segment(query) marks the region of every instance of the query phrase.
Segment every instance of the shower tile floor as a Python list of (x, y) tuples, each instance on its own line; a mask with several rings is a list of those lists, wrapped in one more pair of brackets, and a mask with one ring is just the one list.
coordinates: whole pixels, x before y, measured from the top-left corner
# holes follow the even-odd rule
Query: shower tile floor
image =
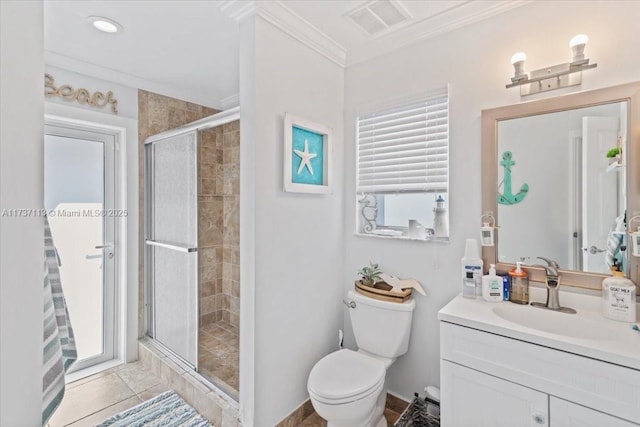
[(199, 372), (222, 388), (237, 401), (238, 400), (239, 378), (239, 333), (238, 328), (227, 322), (221, 321), (200, 327), (199, 334)]

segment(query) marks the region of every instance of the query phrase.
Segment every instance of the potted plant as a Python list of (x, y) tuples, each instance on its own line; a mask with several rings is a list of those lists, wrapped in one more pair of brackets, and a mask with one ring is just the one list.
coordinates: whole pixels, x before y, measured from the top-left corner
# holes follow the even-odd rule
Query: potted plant
[(361, 281), (364, 285), (373, 287), (376, 282), (381, 279), (380, 275), (382, 272), (379, 267), (379, 265), (374, 263), (370, 262), (370, 265), (362, 268), (358, 273), (362, 277)]
[(619, 162), (621, 159), (621, 155), (622, 151), (620, 147), (614, 147), (607, 152), (606, 156), (609, 160), (610, 163)]

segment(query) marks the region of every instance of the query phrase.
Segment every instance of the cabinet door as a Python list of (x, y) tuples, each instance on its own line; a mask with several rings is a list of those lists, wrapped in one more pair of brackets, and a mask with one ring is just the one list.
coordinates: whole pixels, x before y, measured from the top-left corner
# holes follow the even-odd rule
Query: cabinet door
[(551, 427), (637, 427), (638, 425), (589, 408), (572, 403), (555, 397), (550, 397)]
[(450, 362), (441, 359), (441, 427), (548, 427), (548, 395)]

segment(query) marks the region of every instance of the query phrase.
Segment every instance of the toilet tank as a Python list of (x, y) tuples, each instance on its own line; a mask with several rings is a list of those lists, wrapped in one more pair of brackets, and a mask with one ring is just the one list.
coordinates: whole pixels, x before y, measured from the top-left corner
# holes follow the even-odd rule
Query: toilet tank
[(356, 303), (356, 307), (349, 310), (352, 326), (358, 348), (373, 354), (392, 359), (402, 355), (407, 352), (410, 337), (412, 317), (415, 306), (415, 302), (412, 298), (404, 303), (388, 302), (375, 299), (365, 296), (354, 291), (349, 291), (348, 297)]

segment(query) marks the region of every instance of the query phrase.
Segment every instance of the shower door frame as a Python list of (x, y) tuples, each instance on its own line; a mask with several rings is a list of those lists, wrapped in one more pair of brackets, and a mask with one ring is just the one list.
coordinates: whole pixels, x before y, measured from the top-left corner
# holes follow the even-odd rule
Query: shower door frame
[[(154, 339), (154, 342), (181, 360), (194, 370), (198, 372), (199, 346), (199, 303), (200, 287), (198, 271), (198, 260), (197, 255), (199, 247), (198, 194), (198, 153), (200, 141), (199, 131), (191, 129), (169, 135), (161, 134), (148, 138), (145, 142), (144, 149), (144, 185), (145, 189), (144, 202), (145, 219), (144, 224), (144, 266), (145, 288), (145, 305), (147, 312), (147, 334)], [(196, 238), (195, 247), (176, 245), (164, 242), (155, 241), (154, 222), (154, 215), (155, 205), (153, 201), (155, 168), (153, 151), (155, 143), (159, 143), (173, 137), (187, 135), (195, 132), (195, 143), (194, 158), (195, 172), (193, 178), (196, 187), (195, 192), (195, 234)], [(157, 339), (155, 311), (155, 275), (153, 265), (153, 247), (159, 247), (189, 254), (196, 253), (195, 267), (195, 294), (196, 298), (195, 311), (195, 357), (193, 363)]]
[[(240, 119), (240, 107), (235, 107), (171, 130), (148, 137), (144, 142), (144, 199), (144, 222), (143, 226), (144, 234), (143, 244), (144, 248), (144, 314), (146, 334), (151, 337), (154, 343), (194, 369), (194, 371), (221, 393), (227, 394), (208, 378), (201, 375), (198, 370), (199, 320), (199, 306), (200, 284), (197, 259), (196, 263), (196, 295), (198, 300), (196, 306), (196, 336), (197, 340), (196, 351), (196, 362), (195, 366), (171, 349), (164, 345), (155, 338), (154, 288), (152, 258), (149, 241), (153, 224), (153, 196), (153, 180), (148, 177), (153, 168), (153, 157), (147, 154), (152, 148), (154, 143), (174, 136), (183, 135), (195, 131), (196, 135), (195, 163), (196, 167), (195, 175), (196, 185), (196, 206), (199, 202), (198, 197), (198, 154), (200, 142), (200, 131), (216, 127)], [(197, 250), (199, 245), (198, 213), (196, 211), (196, 222)]]

